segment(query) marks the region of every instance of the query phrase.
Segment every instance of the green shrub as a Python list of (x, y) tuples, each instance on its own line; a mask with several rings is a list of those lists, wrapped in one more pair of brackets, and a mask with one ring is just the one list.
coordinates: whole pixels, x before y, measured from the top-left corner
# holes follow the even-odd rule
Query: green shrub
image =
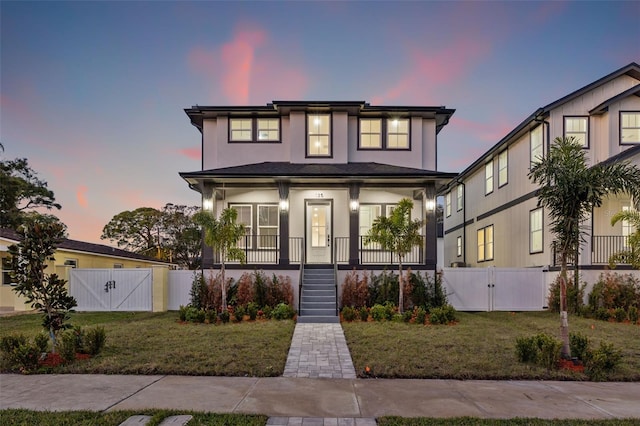
[(520, 337), (516, 338), (516, 355), (519, 362), (530, 363), (536, 363), (538, 355), (539, 350), (535, 336), (530, 337)]
[(209, 309), (205, 311), (204, 312), (204, 321), (205, 321), (210, 324), (214, 324), (217, 322), (218, 316), (217, 311), (214, 309)]
[(388, 302), (391, 303), (395, 303), (399, 298), (399, 291), (398, 276), (385, 270), (379, 275), (371, 275), (371, 284), (369, 287), (369, 297), (367, 303), (368, 306), (372, 306), (376, 304), (382, 305)]
[(188, 306), (186, 309), (185, 316), (185, 320), (189, 322), (202, 323), (205, 321), (205, 311), (202, 309), (197, 308), (194, 306)]
[(444, 306), (430, 309), (430, 313), (429, 320), (431, 324), (448, 324), (457, 320), (456, 314), (456, 310), (450, 305), (446, 305)]
[(418, 324), (424, 325), (426, 319), (426, 315), (427, 313), (425, 309), (421, 307), (417, 307), (414, 309), (415, 319), (415, 323)]
[(229, 322), (230, 320), (230, 313), (227, 311), (223, 311), (218, 314), (218, 317), (223, 324), (225, 324)]
[(0, 340), (0, 351), (4, 354), (9, 354), (16, 348), (22, 345), (27, 344), (27, 338), (22, 334), (16, 334), (12, 335), (3, 336)]
[[(207, 284), (203, 275), (201, 272), (195, 272), (193, 278), (190, 293), (190, 298), (191, 300), (190, 305), (198, 309), (204, 309), (207, 297)], [(186, 320), (181, 318), (182, 322)]]
[(296, 311), (292, 306), (286, 303), (279, 303), (271, 312), (271, 318), (278, 320), (282, 320), (291, 319), (295, 316)]
[(258, 317), (259, 307), (255, 302), (251, 302), (247, 304), (247, 306), (246, 310), (250, 320), (254, 321)]
[(570, 333), (570, 351), (573, 357), (575, 357), (583, 361), (585, 361), (588, 356), (589, 349), (590, 345), (590, 341), (588, 337), (580, 333)]
[(96, 326), (98, 327), (91, 328), (86, 331), (82, 347), (82, 352), (94, 356), (100, 353), (104, 347), (106, 343), (106, 334), (105, 330), (103, 326)]
[(2, 355), (3, 363), (11, 371), (19, 371), (23, 373), (28, 373), (34, 371), (38, 368), (38, 361), (42, 352), (37, 344), (33, 344), (21, 333), (16, 335), (3, 336), (0, 340), (0, 354)]
[(345, 321), (351, 322), (355, 320), (357, 316), (357, 309), (350, 306), (347, 306), (343, 307), (341, 312), (342, 316)]
[(242, 321), (245, 314), (245, 309), (244, 307), (240, 305), (241, 306), (236, 306), (233, 313), (234, 315), (234, 317), (237, 322), (241, 322)]
[(266, 305), (262, 308), (263, 315), (262, 316), (266, 319), (271, 319), (272, 312), (273, 308), (270, 306)]
[(628, 311), (628, 316), (631, 323), (634, 324), (638, 323), (639, 315), (638, 307), (634, 306), (631, 306)]
[(179, 313), (179, 320), (183, 322), (187, 321), (186, 320), (186, 314), (188, 307), (183, 305), (180, 305), (178, 313)]
[(368, 321), (369, 313), (369, 308), (368, 308), (364, 306), (359, 309), (359, 314), (360, 320), (364, 322)]
[(413, 317), (414, 313), (414, 311), (412, 310), (406, 310), (402, 315), (402, 319), (405, 323), (409, 323)]
[(588, 301), (590, 310), (595, 313), (601, 309), (612, 310), (621, 308), (626, 311), (633, 306), (640, 307), (640, 280), (629, 274), (606, 273), (600, 275), (598, 282), (594, 286), (589, 296)]
[(79, 353), (78, 337), (75, 330), (69, 330), (60, 334), (59, 338), (57, 340), (57, 350), (61, 358), (66, 362), (71, 362), (75, 360), (75, 356), (78, 351)]
[(36, 347), (37, 347), (40, 353), (44, 353), (48, 352), (50, 340), (48, 336), (44, 333), (38, 333), (34, 338), (34, 343)]
[(441, 274), (435, 274), (435, 276), (431, 276), (427, 275), (423, 277), (419, 271), (418, 274), (410, 273), (409, 278), (411, 285), (411, 293), (409, 296), (414, 306), (420, 306), (427, 310), (438, 307), (446, 306), (448, 303), (446, 295), (442, 282), (442, 278)]
[(606, 380), (610, 372), (614, 371), (621, 361), (622, 356), (620, 351), (614, 348), (614, 345), (609, 343), (601, 342), (599, 348), (590, 352), (585, 363), (585, 372), (590, 379), (594, 381), (599, 381)]
[(594, 316), (596, 319), (604, 321), (608, 321), (611, 316), (609, 310), (603, 307), (599, 308), (595, 311)]
[(549, 370), (556, 368), (560, 359), (562, 346), (562, 342), (548, 335), (541, 333), (536, 336), (537, 343), (540, 350), (538, 354), (538, 364), (539, 364)]
[(370, 312), (371, 316), (374, 321), (382, 321), (386, 319), (387, 319), (387, 310), (384, 305), (379, 304), (375, 304), (372, 308), (371, 306)]
[[(566, 299), (567, 297), (567, 311), (573, 313), (579, 313), (583, 304), (584, 296), (584, 292), (586, 287), (586, 283), (582, 283), (576, 288), (574, 277), (569, 275), (566, 286), (567, 292)], [(549, 289), (548, 305), (549, 309), (555, 312), (560, 312), (560, 277), (558, 276), (551, 285)]]
[(627, 318), (627, 314), (624, 308), (620, 307), (617, 308), (613, 310), (613, 316), (617, 322), (622, 322), (626, 320)]

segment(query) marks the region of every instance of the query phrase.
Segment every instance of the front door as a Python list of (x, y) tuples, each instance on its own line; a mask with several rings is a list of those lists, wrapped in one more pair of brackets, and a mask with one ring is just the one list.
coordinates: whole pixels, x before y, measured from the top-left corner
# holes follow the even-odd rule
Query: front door
[(307, 263), (331, 263), (331, 200), (326, 200), (314, 201), (306, 201), (306, 241)]

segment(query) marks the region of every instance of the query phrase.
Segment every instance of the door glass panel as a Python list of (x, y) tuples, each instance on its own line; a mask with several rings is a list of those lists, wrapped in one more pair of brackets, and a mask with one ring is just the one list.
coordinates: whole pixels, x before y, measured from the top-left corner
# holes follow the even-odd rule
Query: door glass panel
[(326, 213), (326, 209), (322, 207), (315, 206), (312, 208), (311, 227), (311, 243), (312, 247), (322, 247), (326, 246), (327, 233), (326, 220), (327, 220)]

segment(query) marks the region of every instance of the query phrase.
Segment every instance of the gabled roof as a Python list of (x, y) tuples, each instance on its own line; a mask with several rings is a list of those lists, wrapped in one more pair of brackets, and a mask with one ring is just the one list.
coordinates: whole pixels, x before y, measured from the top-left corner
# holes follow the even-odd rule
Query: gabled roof
[(628, 160), (636, 155), (640, 155), (640, 145), (636, 145), (623, 151), (618, 154), (607, 159), (601, 162), (600, 164), (610, 164), (615, 162)]
[[(69, 239), (65, 239), (56, 247), (58, 249), (102, 255), (142, 261), (160, 264), (169, 264), (171, 263), (154, 258), (112, 247), (104, 245)], [(21, 240), (21, 236), (14, 230), (6, 228), (0, 228), (0, 238), (2, 238), (17, 243)]]
[(608, 111), (608, 107), (612, 104), (628, 97), (634, 95), (640, 97), (640, 84), (635, 86), (607, 100), (602, 103), (591, 110), (589, 112), (590, 115), (599, 115), (604, 113)]
[[(448, 189), (460, 179), (469, 175), (484, 165), (487, 160), (513, 142), (526, 132), (540, 124), (550, 111), (585, 94), (594, 89), (608, 82), (625, 75), (632, 77), (640, 81), (640, 65), (635, 62), (633, 62), (579, 89), (543, 107), (537, 109), (497, 143), (457, 176), (460, 178), (450, 182), (446, 189)], [(603, 113), (600, 109), (607, 108), (610, 104), (627, 96), (638, 95), (639, 85), (637, 85), (632, 88), (604, 102), (589, 112), (595, 114)]]

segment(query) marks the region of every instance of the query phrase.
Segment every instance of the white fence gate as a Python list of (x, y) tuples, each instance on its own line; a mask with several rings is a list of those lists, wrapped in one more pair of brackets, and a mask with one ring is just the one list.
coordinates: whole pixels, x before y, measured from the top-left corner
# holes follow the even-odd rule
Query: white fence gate
[(71, 269), (70, 274), (70, 279), (69, 283), (70, 293), (76, 300), (78, 305), (75, 309), (79, 311), (152, 311), (153, 305), (153, 278), (152, 269), (135, 268), (137, 269)]
[(449, 303), (456, 309), (462, 311), (536, 311), (543, 310), (547, 304), (547, 289), (542, 268), (443, 268), (443, 285), (445, 286)]

